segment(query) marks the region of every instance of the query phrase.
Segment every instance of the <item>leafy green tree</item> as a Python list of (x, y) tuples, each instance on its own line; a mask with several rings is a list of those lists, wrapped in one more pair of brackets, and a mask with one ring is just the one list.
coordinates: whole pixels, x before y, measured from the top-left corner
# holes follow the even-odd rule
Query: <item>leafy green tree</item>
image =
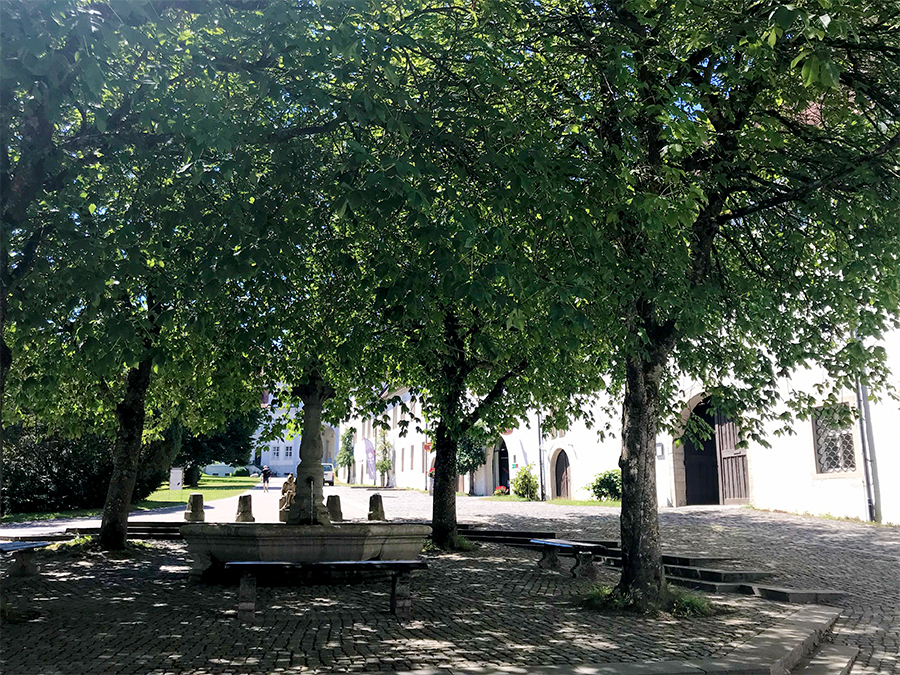
[(510, 54), (512, 90), (524, 90), (522, 119), (553, 136), (560, 180), (550, 200), (569, 215), (560, 224), (571, 243), (571, 257), (594, 301), (585, 310), (598, 336), (597, 352), (612, 355), (611, 382), (623, 401), (622, 505), (621, 528), (623, 567), (617, 594), (640, 609), (667, 603), (661, 563), (655, 482), (655, 438), (660, 427), (672, 423), (680, 409), (676, 385), (681, 376), (702, 382), (717, 409), (738, 420), (745, 438), (761, 441), (760, 428), (779, 402), (776, 379), (812, 362), (825, 366), (831, 379), (822, 397), (859, 377), (880, 382), (884, 356), (871, 339), (895, 323), (900, 301), (897, 168), (900, 157), (900, 37), (897, 2), (850, 2), (783, 4), (776, 2), (614, 2), (600, 5), (571, 2), (502, 4), (492, 21), (518, 27), (501, 38)]
[(335, 461), (338, 467), (347, 469), (347, 482), (352, 483), (351, 479), (350, 470), (355, 460), (354, 455), (355, 434), (352, 429), (345, 432), (341, 438), (341, 446)]
[(386, 486), (386, 477), (393, 468), (393, 463), (394, 445), (388, 441), (386, 430), (380, 429), (378, 436), (379, 442), (376, 448), (376, 471), (380, 474), (382, 487)]
[[(35, 3), (6, 1), (0, 4), (4, 77), (0, 80), (2, 232), (0, 271), (0, 405), (5, 405), (7, 381), (13, 362), (12, 343), (25, 350), (44, 320), (64, 318), (79, 334), (59, 335), (92, 364), (77, 372), (101, 375), (85, 389), (117, 418), (116, 464), (100, 536), (108, 548), (124, 545), (125, 523), (143, 432), (147, 394), (163, 353), (158, 343), (172, 317), (161, 269), (173, 260), (164, 253), (171, 235), (157, 217), (166, 192), (129, 204), (140, 180), (158, 189), (161, 174), (184, 173), (186, 156), (224, 149), (218, 136), (229, 137), (224, 115), (214, 124), (201, 103), (228, 85), (226, 76), (215, 74), (241, 65), (222, 49), (216, 52), (217, 63), (200, 64), (183, 44), (192, 39), (192, 21), (202, 36), (208, 20), (226, 35), (234, 17), (259, 8), (261, 3), (82, 3), (66, 1)], [(51, 368), (37, 378), (25, 373), (16, 403), (29, 406), (41, 391), (54, 391), (59, 369)], [(63, 297), (51, 318), (38, 302), (49, 302), (41, 286)], [(180, 222), (204, 222), (189, 208), (182, 208)], [(211, 167), (205, 177), (221, 180), (228, 165)], [(0, 411), (0, 424), (9, 419), (6, 408)], [(124, 364), (121, 380), (111, 372)], [(157, 236), (140, 248), (149, 231)], [(138, 215), (141, 206), (155, 215)], [(185, 178), (204, 177), (202, 170)], [(198, 204), (193, 198), (181, 206)], [(31, 400), (20, 400), (26, 390)]]
[(486, 449), (483, 442), (474, 439), (469, 435), (460, 440), (457, 451), (457, 473), (460, 475), (469, 474), (470, 478), (470, 489), (469, 494), (474, 496), (474, 472), (486, 463)]

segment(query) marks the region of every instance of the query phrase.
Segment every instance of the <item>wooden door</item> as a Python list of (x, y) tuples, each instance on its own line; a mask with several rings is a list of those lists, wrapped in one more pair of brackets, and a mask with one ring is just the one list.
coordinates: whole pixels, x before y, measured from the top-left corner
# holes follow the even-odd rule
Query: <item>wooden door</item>
[(556, 489), (555, 497), (566, 499), (571, 499), (570, 474), (570, 464), (566, 452), (562, 449), (557, 457), (555, 469)]
[(717, 412), (715, 419), (715, 436), (717, 449), (719, 469), (719, 480), (721, 499), (721, 504), (744, 504), (749, 503), (749, 488), (748, 465), (746, 449), (735, 447), (739, 440), (738, 430), (735, 423), (722, 414)]
[[(715, 434), (708, 439), (694, 441), (687, 437), (684, 438), (685, 486), (686, 505), (710, 504), (719, 504), (719, 482), (718, 457)], [(714, 421), (711, 417), (708, 404), (702, 403), (693, 410), (692, 414), (700, 417), (715, 429)]]
[(498, 485), (509, 488), (510, 483), (509, 474), (509, 460), (508, 451), (505, 444), (501, 442), (501, 446), (498, 454), (499, 470), (499, 476)]

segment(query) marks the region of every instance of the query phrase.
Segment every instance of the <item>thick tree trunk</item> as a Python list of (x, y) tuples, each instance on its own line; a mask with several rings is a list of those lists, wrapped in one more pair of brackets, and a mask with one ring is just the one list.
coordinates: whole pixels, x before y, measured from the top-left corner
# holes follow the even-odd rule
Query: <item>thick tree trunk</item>
[(442, 417), (435, 430), (435, 470), (433, 496), (432, 538), (435, 545), (444, 549), (453, 547), (458, 535), (456, 511), (456, 464), (457, 440), (451, 437), (445, 418)]
[(646, 611), (665, 606), (668, 600), (661, 560), (655, 468), (656, 458), (655, 446), (659, 412), (659, 386), (665, 360), (653, 365), (635, 358), (626, 365), (626, 389), (623, 414), (623, 448), (619, 463), (622, 471), (622, 490), (621, 531), (623, 564), (618, 593), (637, 608)]
[(300, 460), (296, 470), (297, 491), (287, 519), (287, 525), (310, 524), (329, 524), (330, 520), (324, 503), (323, 488), (323, 469), (322, 464), (323, 448), (321, 436), (322, 412), (326, 401), (334, 395), (334, 390), (328, 386), (317, 371), (313, 371), (307, 384), (296, 387), (295, 391), (303, 402), (303, 428), (299, 452)]
[(124, 549), (127, 536), (127, 522), (140, 459), (141, 443), (145, 420), (145, 401), (151, 378), (152, 360), (146, 357), (138, 366), (128, 371), (124, 399), (117, 405), (116, 412), (118, 427), (114, 451), (114, 467), (104, 508), (99, 538), (101, 547), (106, 550)]

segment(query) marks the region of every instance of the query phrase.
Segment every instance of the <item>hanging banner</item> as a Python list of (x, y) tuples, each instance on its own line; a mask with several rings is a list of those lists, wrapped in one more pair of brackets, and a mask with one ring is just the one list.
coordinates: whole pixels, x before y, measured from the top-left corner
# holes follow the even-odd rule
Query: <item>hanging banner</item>
[(366, 468), (368, 477), (373, 480), (376, 478), (376, 464), (375, 447), (371, 440), (365, 438), (364, 440), (366, 451)]

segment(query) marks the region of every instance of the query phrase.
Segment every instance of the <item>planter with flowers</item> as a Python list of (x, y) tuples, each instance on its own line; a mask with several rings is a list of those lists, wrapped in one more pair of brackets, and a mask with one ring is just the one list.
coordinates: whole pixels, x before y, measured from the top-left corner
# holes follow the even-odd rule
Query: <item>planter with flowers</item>
[(508, 487), (501, 485), (495, 488), (494, 492), (494, 496), (509, 496), (510, 492)]

